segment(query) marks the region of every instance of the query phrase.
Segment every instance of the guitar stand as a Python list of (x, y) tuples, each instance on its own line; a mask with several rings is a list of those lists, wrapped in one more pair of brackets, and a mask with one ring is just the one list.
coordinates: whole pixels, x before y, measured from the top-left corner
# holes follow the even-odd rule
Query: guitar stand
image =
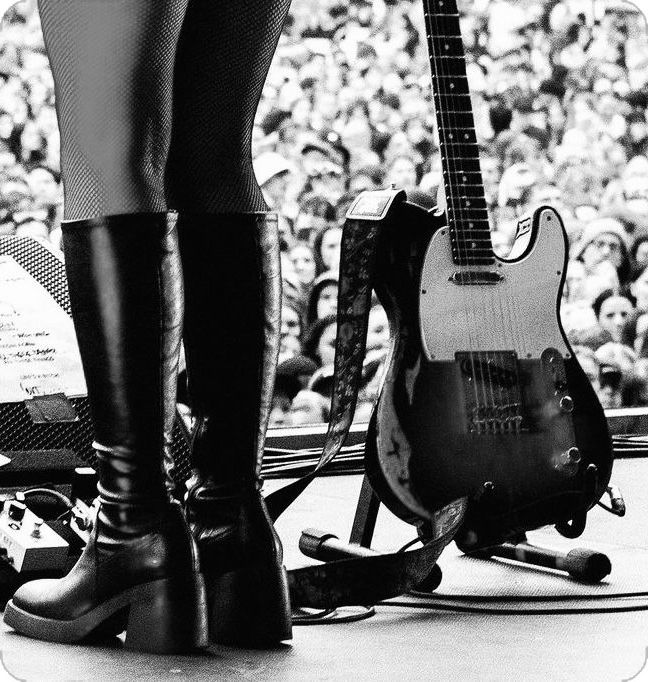
[[(507, 542), (474, 551), (457, 542), (459, 549), (469, 556), (482, 559), (501, 558), (512, 560), (525, 564), (563, 571), (578, 581), (589, 583), (598, 583), (611, 572), (611, 563), (606, 554), (582, 548), (577, 548), (564, 553), (530, 544), (523, 533), (513, 542)], [(299, 544), (301, 551), (307, 556), (323, 561), (371, 555), (377, 553), (370, 548), (381, 502), (371, 486), (366, 475), (364, 476), (349, 541), (345, 543), (332, 534), (312, 529), (303, 530)], [(432, 592), (440, 585), (442, 578), (442, 571), (436, 563), (426, 578), (416, 586), (416, 592)]]
[[(566, 572), (577, 581), (588, 583), (598, 583), (611, 573), (611, 563), (606, 554), (582, 548), (576, 548), (564, 553), (528, 543), (525, 534), (521, 534), (515, 542), (506, 542), (494, 546), (471, 551), (465, 550), (466, 554), (472, 557), (485, 559), (502, 558), (533, 566), (538, 566)], [(460, 550), (464, 551), (463, 547), (458, 544)]]

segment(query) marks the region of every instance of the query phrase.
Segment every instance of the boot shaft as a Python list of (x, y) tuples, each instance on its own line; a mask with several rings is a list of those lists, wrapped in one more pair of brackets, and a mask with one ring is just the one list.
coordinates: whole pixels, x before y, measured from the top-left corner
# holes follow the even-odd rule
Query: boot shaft
[(128, 507), (166, 498), (162, 461), (174, 420), (177, 365), (182, 329), (182, 277), (174, 218), (166, 214), (134, 214), (63, 223), (63, 241), (72, 313), (87, 385), (94, 426), (98, 462), (99, 492), (106, 502)]
[(202, 479), (211, 476), (224, 483), (239, 480), (253, 481), (259, 477), (265, 437), (272, 398), (279, 345), (281, 298), (281, 281), (279, 247), (276, 216), (264, 214), (232, 214), (196, 215), (180, 213), (178, 220), (179, 241), (184, 270), (186, 297), (184, 342), (190, 398), (197, 425), (193, 444), (192, 463)]

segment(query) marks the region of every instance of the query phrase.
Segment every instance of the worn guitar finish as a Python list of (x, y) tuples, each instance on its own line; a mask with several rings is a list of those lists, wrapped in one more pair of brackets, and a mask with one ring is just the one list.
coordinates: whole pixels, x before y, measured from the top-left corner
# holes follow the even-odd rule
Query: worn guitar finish
[(435, 215), (405, 202), (398, 208), (400, 214), (386, 230), (376, 289), (390, 320), (392, 346), (384, 384), (370, 426), (367, 445), (367, 470), (374, 487), (395, 513), (409, 521), (419, 507), (434, 511), (455, 500), (468, 497), (468, 512), (458, 539), (463, 548), (494, 544), (528, 530), (554, 522), (561, 533), (573, 538), (583, 531), (586, 513), (603, 494), (611, 473), (612, 451), (605, 415), (589, 382), (574, 356), (559, 322), (559, 308), (567, 261), (567, 239), (559, 215), (549, 207), (538, 208), (532, 217), (519, 223), (517, 239), (507, 261), (493, 253), (455, 0), (424, 0), (447, 207), (445, 215)]

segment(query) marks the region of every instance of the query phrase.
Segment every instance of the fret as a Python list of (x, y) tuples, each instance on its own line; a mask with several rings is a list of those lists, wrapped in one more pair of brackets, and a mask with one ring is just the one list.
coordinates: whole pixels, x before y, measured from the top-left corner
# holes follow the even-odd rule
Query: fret
[(491, 248), (490, 232), (483, 232), (480, 238), (474, 238), (466, 237), (460, 232), (456, 231), (458, 238), (452, 240), (452, 245), (458, 245), (463, 247), (463, 242), (471, 243), (473, 249), (480, 248), (484, 249), (487, 248)]
[(470, 207), (475, 208), (483, 202), (485, 202), (485, 198), (483, 192), (478, 190), (475, 192), (466, 192), (463, 185), (450, 186), (448, 199), (452, 198), (453, 201), (458, 201), (467, 202)]
[(460, 233), (462, 237), (466, 239), (475, 240), (486, 239), (490, 241), (490, 233), (491, 235), (490, 225), (484, 224), (482, 228), (466, 229), (462, 229)]
[[(472, 207), (476, 207), (478, 203), (481, 205), (481, 202), (485, 202), (483, 207), (487, 207), (485, 196), (482, 190), (475, 193), (466, 193), (462, 191), (464, 187), (460, 187), (453, 190), (448, 197), (448, 201), (452, 200), (453, 201), (461, 200), (462, 201), (466, 200), (470, 200)], [(461, 194), (457, 194), (457, 191), (461, 192)]]
[[(458, 240), (456, 239), (452, 242), (451, 249), (459, 249), (463, 247), (458, 242), (469, 242), (472, 244), (483, 245), (480, 247), (484, 250), (487, 250), (493, 248), (493, 245), (491, 241), (487, 236), (482, 239), (462, 239)], [(476, 247), (471, 248), (471, 253), (473, 253)]]
[(440, 144), (442, 158), (447, 158), (454, 161), (466, 158), (478, 158), (479, 154), (479, 149), (477, 144), (473, 143), (458, 143), (453, 145), (449, 145), (442, 142)]
[(460, 120), (456, 114), (447, 113), (446, 114), (437, 116), (437, 123), (443, 123), (443, 127), (439, 127), (439, 135), (440, 141), (449, 144), (455, 144), (459, 143), (464, 144), (477, 144), (478, 142), (474, 127), (455, 125)]
[(488, 265), (493, 265), (495, 261), (494, 256), (487, 258), (471, 258), (463, 256), (455, 255), (454, 254), (453, 261), (456, 265), (465, 266)]
[[(434, 92), (435, 102), (437, 99), (441, 102), (448, 100), (450, 104), (454, 104), (458, 106), (464, 106), (464, 112), (472, 110), (470, 94), (468, 93), (444, 93)], [(447, 107), (442, 107), (444, 113)]]
[(454, 253), (461, 253), (469, 257), (488, 257), (493, 255), (492, 249), (492, 245), (489, 240), (483, 240), (489, 242), (486, 244), (483, 242), (473, 242), (475, 241), (468, 242), (464, 240), (459, 240), (451, 245), (451, 251)]
[(481, 169), (478, 160), (473, 159), (469, 160), (464, 159), (456, 160), (456, 167), (452, 169), (444, 169), (444, 175), (449, 174), (448, 182), (452, 187), (462, 182), (481, 183)]
[(468, 260), (481, 259), (488, 259), (493, 257), (492, 249), (486, 248), (473, 248), (467, 247), (469, 248), (463, 249), (452, 248), (451, 253), (456, 257), (462, 257)]
[(468, 220), (464, 220), (461, 216), (456, 216), (455, 222), (462, 222), (462, 231), (469, 235), (473, 234), (477, 236), (486, 234), (490, 234), (491, 229), (487, 211), (483, 211), (482, 217)]
[(483, 220), (487, 220), (488, 213), (485, 208), (479, 208), (475, 209), (458, 207), (448, 205), (447, 212), (450, 215), (451, 219), (460, 220), (470, 226), (470, 221)]
[(473, 232), (480, 233), (490, 232), (490, 224), (487, 218), (479, 219), (467, 222), (465, 227), (462, 228), (465, 233), (470, 234)]
[(465, 117), (466, 124), (458, 127), (466, 127), (470, 128), (474, 127), (474, 120), (473, 116), (472, 111), (468, 112), (466, 110), (446, 109), (444, 111), (445, 114), (451, 114)]

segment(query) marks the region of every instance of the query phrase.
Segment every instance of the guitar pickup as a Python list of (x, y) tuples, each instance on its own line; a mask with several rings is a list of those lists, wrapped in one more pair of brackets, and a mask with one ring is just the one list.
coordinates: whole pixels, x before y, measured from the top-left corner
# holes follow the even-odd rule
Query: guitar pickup
[(459, 271), (452, 274), (449, 281), (457, 285), (494, 285), (504, 280), (504, 277), (501, 273), (489, 271)]

